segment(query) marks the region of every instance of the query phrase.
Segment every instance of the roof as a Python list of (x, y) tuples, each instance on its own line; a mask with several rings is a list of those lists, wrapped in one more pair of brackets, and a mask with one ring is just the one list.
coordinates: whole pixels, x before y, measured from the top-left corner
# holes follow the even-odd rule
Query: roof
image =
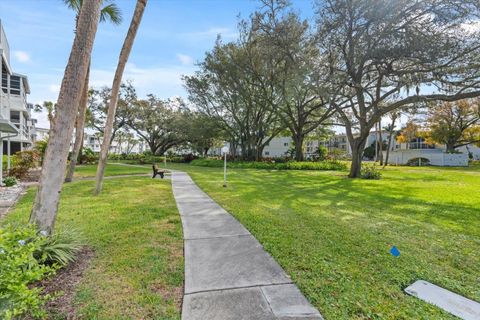
[(18, 134), (18, 130), (15, 125), (10, 122), (9, 120), (5, 119), (0, 119), (0, 133), (13, 133)]

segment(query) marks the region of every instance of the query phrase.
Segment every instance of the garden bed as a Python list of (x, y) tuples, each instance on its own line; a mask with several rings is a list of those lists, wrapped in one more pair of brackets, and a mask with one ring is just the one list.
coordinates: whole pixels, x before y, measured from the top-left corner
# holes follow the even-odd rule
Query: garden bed
[[(343, 162), (336, 161), (302, 162), (293, 161), (283, 162), (259, 162), (251, 161), (253, 162), (241, 161), (227, 161), (227, 168), (250, 169), (282, 170), (347, 170), (347, 165)], [(217, 167), (224, 167), (224, 161), (215, 159), (198, 159), (191, 161), (191, 166)]]

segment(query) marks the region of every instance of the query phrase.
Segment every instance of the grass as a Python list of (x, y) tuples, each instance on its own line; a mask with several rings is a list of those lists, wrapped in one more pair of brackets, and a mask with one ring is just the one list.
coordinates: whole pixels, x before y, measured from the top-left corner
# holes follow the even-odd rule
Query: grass
[[(64, 185), (56, 229), (72, 226), (82, 232), (89, 244), (95, 251), (95, 256), (76, 292), (75, 302), (79, 319), (180, 319), (180, 304), (183, 291), (183, 247), (181, 223), (172, 194), (169, 181), (160, 180), (147, 177), (130, 177), (105, 180), (102, 195), (98, 197), (92, 196), (94, 181), (79, 181)], [(3, 223), (14, 222), (26, 222), (32, 205), (35, 189), (30, 189)], [(108, 165), (107, 170), (110, 174), (125, 174), (124, 167)], [(78, 169), (83, 174), (91, 172), (90, 167), (82, 167)], [(129, 173), (138, 172), (135, 168), (125, 167)]]
[[(146, 174), (152, 172), (151, 166), (128, 166), (120, 164), (112, 163), (108, 163), (105, 170), (105, 176), (131, 175), (136, 174)], [(97, 167), (96, 165), (84, 165), (82, 166), (77, 166), (74, 176), (76, 178), (86, 178), (95, 177), (96, 173)]]
[[(480, 165), (469, 168), (407, 167), (390, 167), (384, 170), (382, 180), (347, 179), (346, 172), (330, 171), (276, 171), (241, 169), (231, 169), (228, 174), (229, 186), (222, 189), (223, 175), (221, 169), (169, 164), (169, 167), (188, 171), (199, 186), (241, 221), (286, 270), (308, 298), (322, 313), (326, 319), (456, 319), (440, 309), (405, 294), (403, 289), (418, 279), (424, 279), (475, 300), (480, 301), (480, 182)], [(402, 252), (397, 259), (388, 253), (393, 244)]]

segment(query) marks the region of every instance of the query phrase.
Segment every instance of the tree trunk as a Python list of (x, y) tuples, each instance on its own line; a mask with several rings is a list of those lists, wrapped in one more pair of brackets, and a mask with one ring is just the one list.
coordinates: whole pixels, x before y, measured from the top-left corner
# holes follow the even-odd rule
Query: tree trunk
[(68, 154), (76, 116), (89, 63), (94, 40), (99, 21), (100, 7), (101, 1), (95, 0), (84, 0), (79, 16), (78, 25), (69, 59), (65, 71), (57, 103), (55, 118), (51, 129), (45, 156), (41, 172), (38, 190), (30, 217), (30, 222), (36, 224), (38, 229), (51, 233), (55, 224), (62, 185), (64, 180)]
[(378, 125), (379, 131), (378, 135), (379, 139), (379, 152), (380, 166), (384, 165), (383, 164), (383, 140), (382, 135), (381, 120), (379, 120)]
[(446, 147), (446, 152), (450, 153), (454, 153), (455, 151), (455, 143), (453, 142), (447, 142)]
[(110, 145), (110, 141), (112, 137), (113, 125), (117, 106), (119, 91), (125, 66), (132, 48), (138, 28), (140, 24), (147, 1), (148, 0), (137, 0), (137, 1), (134, 13), (127, 35), (120, 53), (119, 60), (113, 82), (112, 87), (111, 98), (109, 104), (102, 145), (97, 169), (95, 194), (99, 194), (102, 188), (103, 177), (107, 158)]
[(79, 153), (80, 159), (79, 163), (82, 164), (83, 162), (82, 157), (81, 157), (83, 153), (84, 137), (84, 135), (82, 135), (80, 145)]
[(396, 116), (392, 116), (392, 121), (390, 127), (390, 131), (387, 149), (386, 151), (386, 155), (384, 163), (384, 167), (388, 165), (390, 151), (391, 149), (391, 144), (394, 132), (394, 129), (396, 120)]
[(295, 150), (295, 160), (298, 161), (304, 161), (303, 146), (304, 139), (302, 135), (296, 135), (294, 136)]
[(76, 123), (75, 134), (75, 140), (73, 150), (72, 150), (70, 162), (67, 174), (65, 180), (67, 183), (72, 181), (78, 157), (82, 146), (83, 140), (85, 122), (88, 99), (88, 86), (89, 82), (90, 62), (89, 64), (85, 81), (83, 87), (82, 97), (79, 105)]
[(364, 137), (360, 136), (360, 137), (354, 139), (350, 143), (352, 151), (352, 162), (349, 175), (347, 176), (350, 178), (357, 178), (360, 176), (363, 153), (365, 146), (366, 140), (368, 136)]

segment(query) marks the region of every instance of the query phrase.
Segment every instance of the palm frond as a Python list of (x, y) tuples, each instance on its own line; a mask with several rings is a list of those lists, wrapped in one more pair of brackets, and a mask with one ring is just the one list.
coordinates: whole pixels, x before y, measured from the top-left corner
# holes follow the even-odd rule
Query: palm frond
[(73, 10), (78, 14), (79, 14), (82, 4), (83, 1), (81, 0), (62, 0), (67, 7)]
[(122, 21), (122, 16), (120, 8), (116, 5), (116, 4), (112, 3), (107, 5), (101, 9), (100, 17), (100, 21), (103, 22), (109, 21), (113, 23), (119, 25)]

